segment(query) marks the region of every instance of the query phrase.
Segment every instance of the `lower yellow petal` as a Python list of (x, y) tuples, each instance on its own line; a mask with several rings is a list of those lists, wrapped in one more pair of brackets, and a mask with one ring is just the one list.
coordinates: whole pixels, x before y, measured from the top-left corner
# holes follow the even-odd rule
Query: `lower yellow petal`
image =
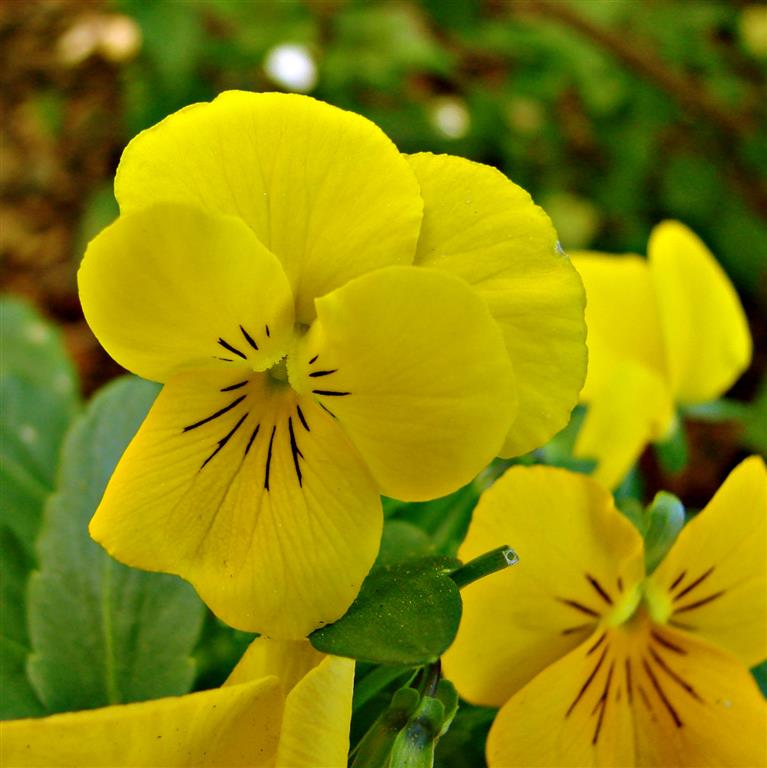
[(669, 372), (676, 399), (683, 403), (696, 403), (714, 399), (724, 393), (747, 367), (751, 361), (752, 343), (745, 313), (733, 286), (711, 253), (695, 234), (680, 222), (666, 221), (653, 229), (648, 247), (649, 263), (666, 347)]
[(318, 319), (302, 342), (291, 378), (297, 390), (309, 393), (334, 414), (363, 457), (383, 494), (405, 500), (422, 500), (448, 494), (471, 480), (498, 453), (515, 412), (513, 374), (501, 335), (483, 300), (460, 279), (435, 270), (411, 267), (389, 267), (358, 278), (316, 301)]
[(587, 638), (600, 623), (611, 624), (628, 616), (639, 600), (638, 585), (643, 576), (642, 541), (637, 531), (615, 508), (610, 493), (585, 476), (549, 467), (512, 467), (481, 498), (458, 556), (465, 561), (506, 543), (519, 553), (518, 565), (470, 585), (463, 592), (464, 611), (457, 638), (444, 657), (445, 671), (462, 696), (473, 703), (500, 706), (542, 669)]
[(163, 204), (122, 216), (90, 243), (77, 276), (83, 310), (91, 329), (112, 357), (124, 367), (150, 380), (165, 381), (180, 368), (207, 367), (243, 367), (249, 370), (264, 370), (285, 355), (293, 329), (293, 299), (288, 281), (278, 260), (255, 236), (245, 223), (232, 217), (212, 215), (194, 207)]
[(0, 763), (5, 768), (154, 768), (174, 768), (208, 766), (223, 768), (273, 766), (278, 746), (282, 708), (282, 693), (276, 677), (269, 677), (240, 685), (171, 698), (80, 712), (56, 715), (42, 719), (13, 721), (0, 724)]
[(597, 467), (592, 476), (608, 488), (614, 488), (619, 485), (650, 441), (662, 438), (673, 421), (674, 409), (667, 383), (656, 372), (633, 360), (624, 358), (615, 361), (612, 371), (600, 384), (599, 388), (592, 389), (587, 413), (575, 444), (574, 455), (580, 458), (597, 459)]
[(767, 758), (767, 707), (747, 669), (728, 654), (685, 633), (654, 624), (641, 612), (626, 625), (596, 632), (580, 646), (541, 672), (501, 709), (488, 737), (488, 765), (509, 768), (516, 766), (599, 766), (613, 768), (620, 766), (681, 767), (722, 766), (748, 768), (765, 765)]
[(355, 664), (353, 660), (328, 656), (315, 650), (307, 640), (279, 641), (261, 637), (252, 643), (226, 682), (226, 686), (269, 675), (277, 675), (286, 696), (277, 760), (277, 768), (345, 768), (347, 764)]
[(753, 666), (767, 658), (767, 471), (763, 460), (755, 456), (746, 460), (733, 470), (706, 508), (684, 528), (666, 557), (648, 580), (647, 593), (654, 619), (687, 629), (730, 651), (746, 666)]
[(281, 768), (347, 768), (355, 662), (350, 659), (327, 656), (295, 685), (286, 698), (282, 727), (276, 765)]
[(534, 204), (527, 193), (493, 168), (453, 156), (422, 153), (407, 157), (419, 181), (424, 202), (424, 215), (415, 264), (440, 269), (463, 278), (482, 295), (499, 325), (514, 368), (517, 387), (518, 411), (501, 452), (503, 456), (519, 455), (540, 446), (566, 425), (586, 374), (583, 284), (569, 259), (558, 249), (556, 232), (543, 210)]
[(380, 541), (382, 518), (378, 490), (357, 453), (332, 417), (309, 397), (299, 398), (285, 385), (272, 381), (270, 374), (256, 374), (244, 381), (220, 372), (196, 371), (178, 375), (167, 383), (115, 471), (90, 526), (91, 535), (118, 559), (137, 567), (175, 573), (189, 580), (216, 614), (235, 627), (278, 637), (300, 638), (321, 624), (337, 620), (350, 605), (374, 560)]

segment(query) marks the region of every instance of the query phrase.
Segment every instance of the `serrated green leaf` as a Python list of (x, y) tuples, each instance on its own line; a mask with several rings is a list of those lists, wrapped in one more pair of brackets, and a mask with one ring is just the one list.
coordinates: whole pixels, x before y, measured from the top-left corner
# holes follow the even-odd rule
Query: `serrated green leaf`
[(365, 580), (357, 598), (344, 616), (335, 623), (314, 631), (308, 638), (319, 651), (373, 663), (415, 665), (433, 662), (449, 647), (457, 631), (462, 609), (458, 588), (447, 574), (460, 565), (459, 561), (446, 557), (430, 557), (375, 567)]
[(33, 574), (29, 587), (29, 625), (33, 653), (28, 662), (28, 674), (38, 695), (51, 711), (75, 710), (181, 694), (190, 690), (195, 670), (191, 654), (201, 626), (204, 610), (190, 585), (173, 576), (138, 571), (115, 562), (88, 536), (87, 527), (117, 461), (141, 422), (157, 393), (156, 385), (133, 378), (123, 378), (104, 389), (75, 422), (65, 441), (56, 491), (46, 505), (38, 549), (39, 571)]
[(38, 532), (43, 506), (53, 487), (63, 435), (79, 406), (77, 378), (58, 333), (29, 306), (19, 299), (4, 296), (0, 301), (0, 345), (4, 353), (0, 356), (0, 485), (2, 489), (2, 503), (0, 507), (0, 619), (0, 717), (4, 719), (40, 715), (45, 711), (26, 674), (29, 640), (27, 629), (26, 598), (27, 581), (34, 564), (34, 542)]

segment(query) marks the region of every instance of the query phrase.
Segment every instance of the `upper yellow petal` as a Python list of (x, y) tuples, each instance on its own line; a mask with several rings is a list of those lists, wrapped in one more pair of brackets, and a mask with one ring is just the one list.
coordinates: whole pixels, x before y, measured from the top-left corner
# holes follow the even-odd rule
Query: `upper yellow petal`
[(383, 494), (406, 500), (420, 500), (444, 495), (467, 483), (497, 454), (514, 414), (513, 374), (498, 328), (483, 301), (460, 279), (436, 270), (408, 267), (391, 267), (360, 277), (316, 302), (318, 318), (300, 346), (291, 379), (297, 390), (311, 392), (338, 420), (360, 452)]
[(414, 263), (443, 270), (463, 278), (482, 295), (499, 325), (514, 368), (517, 388), (518, 410), (501, 452), (503, 456), (519, 455), (540, 446), (567, 424), (586, 374), (584, 296), (580, 278), (567, 257), (558, 249), (556, 232), (543, 210), (534, 204), (527, 193), (493, 168), (457, 157), (425, 153), (408, 156), (419, 182), (424, 203), (424, 218)]
[(698, 634), (733, 653), (744, 664), (751, 667), (767, 658), (767, 471), (761, 458), (753, 456), (734, 469), (704, 510), (685, 526), (668, 554), (648, 580), (647, 597), (654, 617)]
[(314, 318), (313, 298), (344, 284), (352, 277), (385, 265), (412, 263), (423, 208), (417, 184), (407, 163), (384, 133), (365, 118), (298, 94), (228, 92), (209, 103), (194, 105), (176, 113), (134, 138), (123, 153), (114, 188), (123, 212), (157, 201), (171, 200), (197, 203), (212, 211), (241, 217), (283, 264), (296, 298), (296, 317), (306, 324)]
[(0, 764), (5, 768), (177, 768), (208, 766), (222, 768), (274, 766), (280, 733), (282, 710), (282, 693), (276, 677), (267, 677), (244, 684), (177, 697), (79, 712), (60, 714), (45, 718), (0, 723)]
[(191, 371), (170, 379), (117, 466), (89, 528), (92, 536), (117, 558), (135, 567), (176, 573), (189, 580), (216, 614), (233, 626), (278, 637), (299, 638), (342, 615), (354, 599), (377, 553), (383, 523), (378, 491), (361, 459), (336, 422), (309, 397), (299, 398), (287, 386), (275, 383), (268, 374), (255, 374), (246, 380), (225, 372)]
[(677, 400), (687, 404), (707, 401), (722, 395), (748, 366), (751, 360), (752, 344), (745, 314), (732, 284), (711, 253), (695, 234), (679, 222), (667, 221), (654, 228), (648, 246), (650, 270), (662, 327), (671, 384)]
[(77, 277), (84, 314), (90, 326), (107, 351), (124, 367), (146, 378), (163, 382), (181, 368), (238, 366), (261, 371), (276, 362), (286, 352), (292, 332), (293, 306), (291, 291), (279, 261), (259, 241), (243, 221), (227, 216), (212, 215), (199, 208), (174, 204), (160, 204), (122, 216), (90, 243)]
[(506, 543), (518, 552), (521, 561), (513, 568), (474, 583), (463, 591), (464, 612), (457, 638), (444, 657), (445, 671), (463, 697), (474, 703), (499, 706), (543, 668), (580, 643), (601, 623), (608, 624), (625, 619), (639, 602), (639, 584), (643, 576), (643, 545), (637, 530), (615, 509), (611, 494), (588, 477), (558, 469), (542, 467), (511, 467), (481, 498), (458, 556), (465, 561)]
[(590, 766), (605, 768), (644, 766), (650, 768), (720, 766), (754, 768), (767, 764), (767, 714), (765, 703), (747, 669), (728, 654), (685, 633), (654, 625), (641, 612), (629, 624), (596, 633), (580, 646), (544, 670), (509, 700), (497, 717), (488, 738), (488, 762), (491, 768)]

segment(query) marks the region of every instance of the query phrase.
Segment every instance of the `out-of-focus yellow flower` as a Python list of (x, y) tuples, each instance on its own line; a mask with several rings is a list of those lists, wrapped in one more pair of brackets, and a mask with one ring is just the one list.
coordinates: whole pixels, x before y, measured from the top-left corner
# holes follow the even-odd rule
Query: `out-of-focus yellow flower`
[(294, 639), (340, 617), (352, 602), (378, 551), (382, 524), (380, 493), (408, 501), (444, 496), (467, 482), (499, 451), (508, 456), (540, 445), (565, 424), (586, 372), (582, 284), (570, 261), (556, 251), (556, 235), (547, 217), (522, 190), (493, 169), (450, 156), (402, 155), (376, 126), (359, 116), (299, 95), (227, 92), (213, 102), (186, 108), (136, 137), (125, 150), (115, 182), (122, 215), (90, 244), (78, 276), (85, 317), (109, 353), (126, 368), (166, 386), (122, 458), (91, 523), (90, 534), (116, 557), (132, 566), (175, 573), (189, 580), (215, 612), (234, 627)]
[(550, 467), (511, 468), (481, 499), (458, 557), (470, 559), (499, 541), (512, 541), (521, 558), (517, 566), (465, 587), (464, 613), (458, 636), (444, 660), (445, 672), (465, 699), (477, 704), (502, 707), (490, 732), (487, 750), (489, 765), (506, 768), (513, 766), (737, 766), (752, 768), (767, 764), (767, 707), (747, 668), (767, 658), (767, 471), (761, 458), (751, 457), (734, 469), (705, 509), (686, 526), (653, 574), (645, 575), (643, 543), (637, 530), (615, 507), (610, 494), (591, 478)]
[(724, 394), (751, 361), (752, 342), (744, 312), (730, 280), (698, 237), (680, 222), (666, 221), (655, 227), (650, 237), (647, 260), (637, 256), (612, 256), (587, 252), (573, 253), (573, 259), (586, 287), (589, 367), (581, 398), (589, 407), (575, 446), (575, 455), (599, 461), (594, 476), (611, 489), (619, 484), (649, 441), (661, 441), (675, 425), (675, 405), (692, 405), (712, 400)]
[(320, 654), (306, 641), (275, 641), (259, 638), (253, 642), (222, 688), (182, 696), (45, 717), (0, 723), (0, 763), (5, 768), (177, 768), (198, 766), (286, 768), (346, 768), (354, 671), (354, 661)]

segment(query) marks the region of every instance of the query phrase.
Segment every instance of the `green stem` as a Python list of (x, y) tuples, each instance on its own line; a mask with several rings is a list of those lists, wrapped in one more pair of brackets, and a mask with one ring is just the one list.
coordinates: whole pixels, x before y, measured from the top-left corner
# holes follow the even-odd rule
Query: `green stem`
[(452, 572), (450, 576), (460, 589), (477, 580), (515, 564), (519, 559), (515, 551), (505, 545), (481, 555)]
[(379, 666), (373, 670), (359, 681), (355, 686), (353, 698), (353, 711), (356, 711), (392, 682), (410, 671), (407, 667), (397, 666)]

